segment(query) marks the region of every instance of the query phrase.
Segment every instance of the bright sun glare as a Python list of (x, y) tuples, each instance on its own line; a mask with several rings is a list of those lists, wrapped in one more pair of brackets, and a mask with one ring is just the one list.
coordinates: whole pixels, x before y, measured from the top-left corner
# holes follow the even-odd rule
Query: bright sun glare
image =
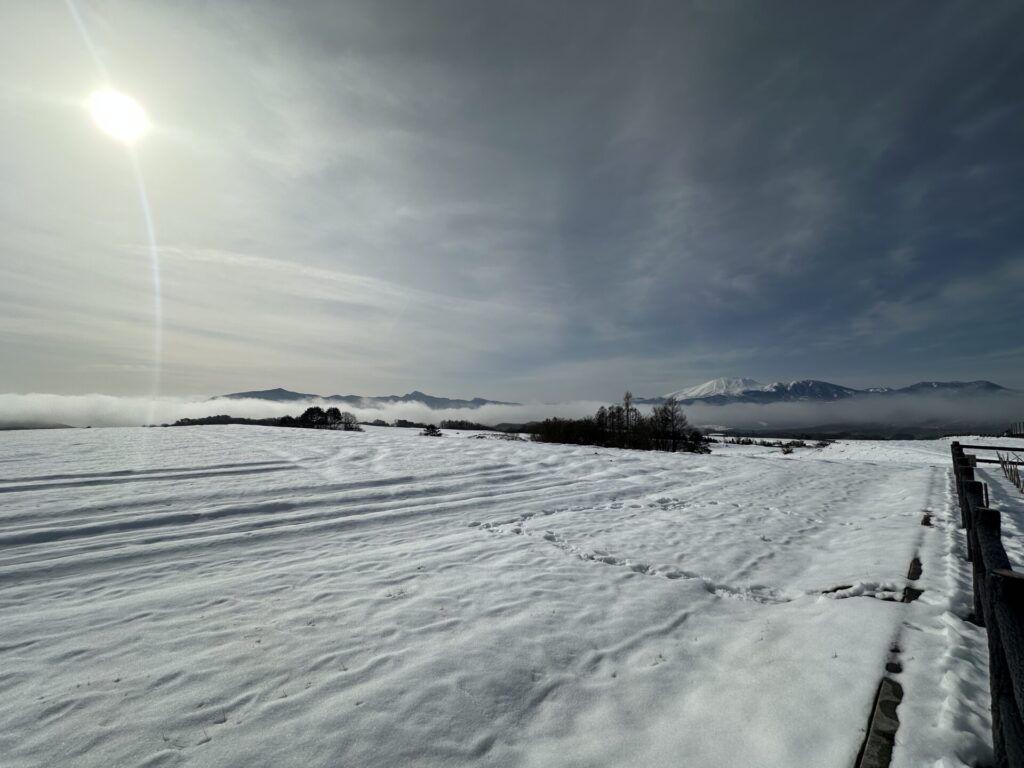
[(98, 127), (114, 139), (127, 143), (133, 143), (143, 136), (150, 126), (149, 120), (140, 104), (128, 95), (108, 88), (95, 91), (88, 97), (88, 107), (91, 115)]

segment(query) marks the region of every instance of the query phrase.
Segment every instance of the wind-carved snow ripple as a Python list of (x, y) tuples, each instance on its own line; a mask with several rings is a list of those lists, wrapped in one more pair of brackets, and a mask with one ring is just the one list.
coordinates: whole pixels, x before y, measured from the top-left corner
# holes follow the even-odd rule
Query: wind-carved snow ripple
[[(549, 499), (585, 496), (579, 487), (583, 480), (568, 483), (552, 468), (536, 462), (519, 465), (490, 461), (431, 472), (427, 477), (419, 473), (376, 475), (312, 485), (301, 480), (252, 486), (250, 476), (271, 471), (284, 478), (290, 469), (306, 470), (282, 459), (275, 462), (263, 461), (168, 469), (138, 470), (23, 477), (3, 485), (15, 498), (27, 492), (47, 503), (52, 498), (66, 498), (69, 483), (112, 488), (102, 501), (62, 507), (57, 515), (42, 518), (31, 505), (7, 515), (0, 541), (0, 581), (20, 580), (42, 571), (52, 575), (96, 567), (129, 567), (180, 554), (187, 556), (196, 546), (251, 547), (256, 538), (281, 539), (381, 523), (411, 524), (424, 515), (456, 515), (466, 508), (513, 503), (543, 494)], [(117, 491), (129, 482), (132, 492)]]

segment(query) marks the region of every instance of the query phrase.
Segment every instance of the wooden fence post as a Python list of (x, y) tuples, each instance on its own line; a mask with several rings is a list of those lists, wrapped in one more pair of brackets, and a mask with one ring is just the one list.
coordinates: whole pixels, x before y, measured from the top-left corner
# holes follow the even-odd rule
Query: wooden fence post
[[(961, 509), (961, 526), (966, 528), (968, 558), (972, 563), (975, 621), (987, 630), (989, 661), (993, 743), (995, 768), (1024, 768), (1024, 573), (1013, 572), (1001, 538), (1000, 512), (988, 507), (987, 486), (974, 478), (974, 456), (965, 456), (959, 443), (953, 442), (951, 449), (957, 493)], [(998, 453), (1000, 466), (1015, 485), (1020, 481), (1020, 469)]]
[(991, 629), (988, 575), (986, 569), (986, 552), (982, 552), (982, 542), (990, 544), (993, 536), (997, 542), (1001, 535), (1001, 523), (998, 512), (986, 509), (976, 508), (973, 517), (975, 525), (967, 529), (969, 547), (972, 557), (973, 592), (974, 602), (974, 614), (979, 625)]
[(968, 526), (967, 516), (968, 517), (967, 503), (965, 497), (964, 486), (966, 482), (974, 481), (974, 470), (970, 465), (967, 457), (961, 455), (954, 462), (954, 469), (957, 480), (957, 487), (958, 499), (961, 510), (961, 522), (960, 527), (964, 528)]
[[(990, 637), (990, 685), (992, 696), (993, 730), (997, 764), (1011, 767), (1024, 766), (1024, 724), (1021, 714), (1024, 709), (1024, 575), (1008, 569), (996, 569), (990, 572), (992, 625), (989, 629)], [(996, 630), (993, 643), (992, 629)]]
[(974, 560), (975, 546), (974, 521), (976, 510), (984, 506), (984, 490), (983, 485), (980, 481), (968, 480), (963, 483), (963, 514), (962, 521), (967, 533), (966, 539), (967, 543), (967, 561)]
[(953, 467), (955, 485), (957, 494), (958, 502), (961, 506), (962, 512), (962, 492), (960, 474), (959, 460), (963, 455), (963, 450), (958, 441), (954, 441), (951, 445), (951, 459)]
[(974, 513), (974, 565), (976, 605), (980, 602), (982, 612), (979, 617), (984, 616), (984, 625), (991, 630), (989, 611), (991, 607), (989, 574), (997, 569), (1011, 570), (1011, 566), (1001, 540), (1001, 522), (999, 510), (979, 506)]
[(993, 591), (996, 602), (996, 610), (1003, 637), (1003, 645), (1013, 681), (1013, 690), (1018, 708), (1024, 710), (1024, 574), (1007, 569), (995, 569), (992, 573)]
[(953, 464), (953, 482), (956, 483), (956, 498), (959, 499), (959, 474), (956, 465), (956, 460), (960, 458), (964, 455), (964, 451), (957, 441), (953, 440), (949, 447), (949, 458)]

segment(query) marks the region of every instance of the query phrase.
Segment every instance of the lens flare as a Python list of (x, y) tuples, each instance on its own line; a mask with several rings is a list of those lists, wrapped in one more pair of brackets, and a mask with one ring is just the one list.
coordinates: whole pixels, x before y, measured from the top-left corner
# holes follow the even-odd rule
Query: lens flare
[(116, 140), (130, 144), (140, 139), (150, 127), (150, 123), (141, 105), (128, 95), (109, 88), (95, 91), (88, 98), (88, 108), (95, 123), (104, 132)]

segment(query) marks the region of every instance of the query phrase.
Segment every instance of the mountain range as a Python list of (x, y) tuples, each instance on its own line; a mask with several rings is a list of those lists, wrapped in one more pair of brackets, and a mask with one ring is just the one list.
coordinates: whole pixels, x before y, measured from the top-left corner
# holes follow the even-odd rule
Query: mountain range
[(696, 386), (672, 392), (660, 397), (638, 398), (636, 402), (642, 404), (658, 404), (673, 396), (683, 405), (698, 403), (706, 405), (723, 405), (737, 403), (765, 404), (783, 402), (826, 402), (857, 398), (876, 398), (903, 395), (943, 395), (947, 396), (986, 395), (1013, 391), (985, 380), (965, 382), (954, 381), (944, 382), (921, 382), (902, 388), (877, 387), (858, 389), (812, 379), (762, 384), (749, 378), (718, 378)]
[(432, 396), (417, 390), (403, 395), (369, 396), (351, 395), (332, 395), (328, 396), (290, 391), (282, 388), (266, 390), (240, 392), (223, 395), (212, 399), (255, 399), (279, 402), (308, 401), (314, 400), (346, 404), (353, 407), (371, 408), (396, 403), (420, 403), (434, 410), (453, 409), (475, 409), (485, 405), (521, 405), (517, 403), (490, 400), (478, 397), (468, 400)]
[[(674, 391), (658, 397), (635, 398), (635, 403), (650, 405), (662, 403), (669, 397), (675, 397), (681, 404), (724, 405), (738, 403), (764, 404), (786, 402), (829, 402), (859, 398), (875, 399), (903, 395), (977, 396), (1014, 392), (1004, 387), (985, 380), (965, 382), (921, 382), (902, 388), (878, 387), (858, 389), (813, 379), (763, 384), (748, 378), (717, 378), (699, 385)], [(296, 392), (280, 388), (232, 393), (212, 399), (255, 399), (279, 402), (322, 401), (367, 408), (399, 403), (420, 403), (434, 410), (455, 409), (477, 409), (486, 405), (521, 405), (517, 403), (493, 400), (477, 397), (468, 400), (434, 396), (416, 390), (403, 395), (368, 396), (356, 395), (322, 395)]]

